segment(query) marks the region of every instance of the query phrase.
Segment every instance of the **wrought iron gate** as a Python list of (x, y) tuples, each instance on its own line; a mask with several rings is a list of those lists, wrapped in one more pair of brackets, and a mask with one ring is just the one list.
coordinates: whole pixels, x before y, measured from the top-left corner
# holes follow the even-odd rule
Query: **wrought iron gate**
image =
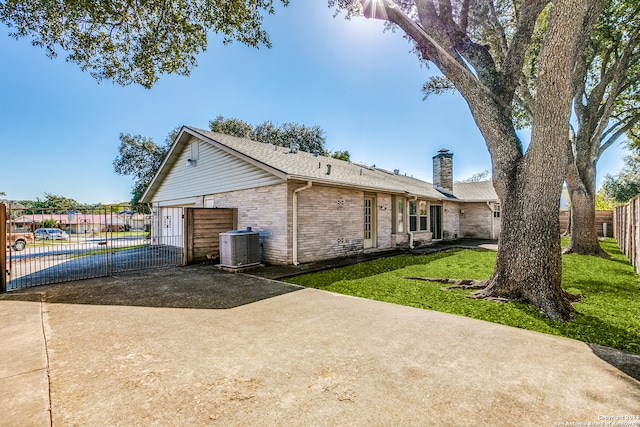
[[(40, 285), (107, 276), (120, 272), (170, 266), (183, 265), (183, 227), (166, 227), (166, 217), (182, 221), (182, 208), (163, 208), (164, 219), (145, 206), (120, 206), (116, 208), (105, 208), (84, 210), (21, 208), (8, 207), (6, 213), (5, 287), (7, 291)], [(26, 247), (14, 241), (20, 238), (26, 240)]]

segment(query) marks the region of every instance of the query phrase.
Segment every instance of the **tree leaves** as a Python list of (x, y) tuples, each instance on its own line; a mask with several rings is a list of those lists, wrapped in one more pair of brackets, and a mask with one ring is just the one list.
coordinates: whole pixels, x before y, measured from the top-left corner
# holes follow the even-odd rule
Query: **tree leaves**
[(604, 178), (602, 189), (607, 198), (611, 199), (617, 202), (625, 203), (640, 193), (640, 157), (636, 156), (627, 156), (625, 159), (625, 166), (618, 174), (614, 176), (607, 174)]
[[(26, 37), (31, 39), (33, 45), (45, 48), (49, 57), (57, 57), (59, 49), (68, 53), (66, 60), (78, 64), (83, 71), (88, 71), (98, 81), (108, 79), (122, 85), (137, 84), (149, 89), (163, 74), (188, 75), (197, 64), (196, 55), (206, 50), (209, 32), (221, 34), (225, 44), (238, 41), (252, 47), (271, 46), (268, 34), (262, 28), (263, 13), (273, 14), (275, 0), (147, 0), (143, 1), (123, 0), (53, 0), (44, 2), (39, 0), (6, 0), (0, 3), (0, 20), (11, 29), (10, 35), (16, 38)], [(279, 0), (286, 6), (289, 0)]]
[(315, 152), (321, 155), (330, 155), (325, 146), (326, 140), (323, 130), (317, 125), (310, 127), (291, 122), (287, 122), (277, 126), (270, 121), (266, 121), (254, 126), (239, 119), (233, 118), (226, 119), (222, 116), (218, 116), (217, 118), (209, 123), (210, 129), (215, 132), (221, 133), (254, 140), (259, 142), (270, 143), (277, 146), (288, 147), (292, 144), (298, 144), (298, 149), (312, 153)]
[(119, 154), (113, 162), (115, 172), (121, 175), (128, 175), (133, 177), (135, 181), (132, 193), (132, 204), (137, 204), (139, 200), (155, 175), (167, 154), (180, 128), (176, 128), (167, 135), (164, 145), (159, 145), (149, 138), (139, 135), (121, 134), (120, 139)]

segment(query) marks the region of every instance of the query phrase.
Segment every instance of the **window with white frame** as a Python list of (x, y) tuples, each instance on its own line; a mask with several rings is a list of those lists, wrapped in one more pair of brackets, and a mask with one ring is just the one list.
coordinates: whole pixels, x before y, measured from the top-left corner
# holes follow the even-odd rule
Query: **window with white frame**
[(418, 231), (428, 231), (428, 205), (426, 201), (422, 200), (416, 201), (409, 201), (409, 229), (411, 232)]
[(397, 234), (405, 232), (405, 217), (404, 213), (405, 201), (405, 197), (394, 197), (393, 224), (393, 232)]

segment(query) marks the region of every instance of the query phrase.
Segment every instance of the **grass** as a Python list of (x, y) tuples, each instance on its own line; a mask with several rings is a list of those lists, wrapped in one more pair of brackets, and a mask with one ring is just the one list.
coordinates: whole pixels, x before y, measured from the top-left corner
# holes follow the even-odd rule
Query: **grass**
[(561, 323), (549, 320), (528, 304), (513, 302), (505, 303), (467, 298), (474, 291), (462, 290), (442, 291), (442, 284), (407, 279), (406, 277), (423, 277), (483, 280), (489, 277), (493, 270), (496, 254), (490, 251), (458, 249), (426, 255), (402, 255), (322, 272), (308, 274), (291, 278), (286, 281), (301, 285), (354, 296), (459, 315), (539, 332), (556, 335), (637, 353), (640, 351), (640, 279), (613, 239), (607, 239), (600, 244), (613, 258), (607, 259), (571, 254), (563, 256), (563, 288), (570, 292), (582, 295), (582, 300), (574, 305), (577, 315), (571, 322)]
[(98, 249), (71, 256), (69, 259), (73, 259), (80, 258), (93, 255), (99, 255), (103, 254), (107, 252), (111, 253), (115, 252), (135, 249), (148, 246), (145, 244), (141, 244), (137, 245), (120, 247), (114, 247)]

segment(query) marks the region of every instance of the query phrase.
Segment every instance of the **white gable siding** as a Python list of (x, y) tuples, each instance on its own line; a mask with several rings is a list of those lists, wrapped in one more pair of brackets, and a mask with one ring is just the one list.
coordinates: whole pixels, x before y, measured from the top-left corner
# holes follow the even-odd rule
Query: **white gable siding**
[[(179, 156), (153, 197), (154, 201), (172, 200), (209, 194), (239, 190), (271, 185), (283, 182), (280, 178), (226, 152), (208, 143), (197, 139), (193, 136)], [(188, 166), (187, 159), (196, 160), (196, 166)]]

